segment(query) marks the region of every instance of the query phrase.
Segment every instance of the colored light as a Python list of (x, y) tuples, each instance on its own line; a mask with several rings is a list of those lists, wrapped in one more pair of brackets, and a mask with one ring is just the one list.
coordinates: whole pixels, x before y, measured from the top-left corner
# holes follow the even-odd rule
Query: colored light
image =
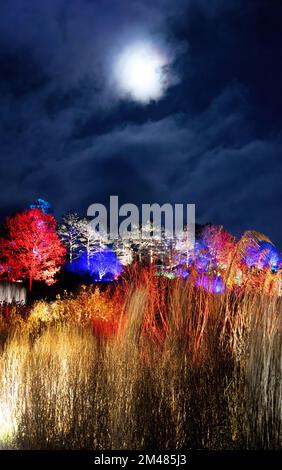
[(70, 263), (66, 265), (66, 269), (83, 277), (88, 278), (95, 282), (109, 282), (116, 280), (120, 275), (122, 271), (122, 266), (115, 253), (109, 248), (106, 248), (101, 251), (91, 254), (88, 260), (87, 253), (81, 254), (79, 258)]

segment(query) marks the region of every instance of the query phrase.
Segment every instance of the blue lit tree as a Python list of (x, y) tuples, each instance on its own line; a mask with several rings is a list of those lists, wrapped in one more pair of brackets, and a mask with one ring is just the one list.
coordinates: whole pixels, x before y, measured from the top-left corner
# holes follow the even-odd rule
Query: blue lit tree
[(105, 234), (100, 233), (93, 228), (90, 221), (86, 218), (80, 220), (79, 227), (82, 242), (83, 250), (86, 254), (86, 257), (88, 270), (90, 270), (90, 260), (93, 255), (102, 251), (105, 247)]
[(38, 198), (35, 202), (30, 205), (30, 209), (40, 209), (43, 213), (48, 214), (52, 214), (53, 212), (53, 210), (51, 204), (47, 201), (41, 198)]
[(244, 260), (247, 266), (251, 267), (255, 267), (259, 269), (270, 269), (275, 272), (277, 272), (281, 264), (281, 257), (279, 253), (274, 246), (270, 243), (266, 241), (260, 241), (255, 245), (247, 248)]
[(91, 277), (95, 279), (100, 281), (107, 280), (113, 280), (117, 278), (120, 274), (122, 269), (121, 264), (118, 259), (115, 253), (111, 249), (107, 248), (99, 252), (94, 253), (90, 259), (90, 271)]
[(70, 264), (66, 265), (66, 269), (83, 277), (88, 278), (95, 282), (112, 281), (118, 278), (122, 271), (122, 266), (117, 256), (113, 250), (107, 247), (90, 255), (89, 259), (86, 252), (82, 253), (79, 257)]

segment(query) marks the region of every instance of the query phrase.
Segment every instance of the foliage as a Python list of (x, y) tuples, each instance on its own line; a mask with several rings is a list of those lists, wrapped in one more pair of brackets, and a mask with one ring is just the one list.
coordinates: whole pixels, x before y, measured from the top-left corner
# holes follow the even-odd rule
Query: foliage
[[(180, 279), (171, 280), (154, 276), (153, 267), (142, 269), (136, 264), (128, 275), (128, 283), (104, 290), (84, 287), (77, 295), (69, 295), (51, 302), (38, 302), (32, 307), (29, 316), (16, 314), (17, 307), (11, 308), (10, 315), (5, 321), (9, 329), (0, 353), (0, 447), (27, 449), (102, 449), (144, 449), (157, 448), (178, 450), (183, 449), (280, 449), (282, 444), (281, 425), (281, 349), (282, 345), (281, 298), (276, 295), (270, 297), (260, 292), (225, 293), (218, 296), (203, 289), (195, 289), (194, 283), (197, 273), (191, 272), (187, 280)], [(19, 322), (14, 321), (16, 316), (21, 317)]]
[(204, 229), (202, 233), (202, 239), (206, 246), (215, 264), (220, 268), (226, 268), (229, 264), (231, 260), (235, 250), (236, 246), (235, 238), (225, 230), (221, 227), (211, 225), (207, 225)]
[(42, 281), (49, 285), (55, 282), (55, 275), (59, 270), (64, 260), (65, 250), (56, 232), (56, 221), (52, 215), (43, 213), (40, 209), (32, 209), (7, 218), (6, 223), (7, 237), (0, 240), (1, 248), (1, 253), (0, 255), (2, 260), (1, 264), (8, 265), (10, 269), (10, 276), (13, 280), (22, 279), (28, 279), (31, 290), (33, 280)]
[(105, 281), (112, 281), (118, 278), (122, 270), (121, 264), (118, 258), (114, 252), (109, 248), (102, 249), (92, 254), (88, 257), (87, 253), (82, 253), (79, 258), (74, 261), (66, 266), (66, 269), (70, 271), (81, 275), (82, 277), (92, 279), (90, 280), (98, 282)]
[(80, 230), (80, 226), (81, 220), (77, 214), (72, 212), (70, 212), (63, 216), (62, 221), (58, 229), (58, 233), (67, 250), (67, 257), (69, 262), (71, 263), (78, 257), (81, 252), (83, 244), (83, 240), (82, 235)]
[(51, 204), (47, 201), (41, 198), (38, 198), (35, 202), (30, 205), (30, 209), (40, 209), (43, 213), (47, 214), (51, 214), (53, 211)]

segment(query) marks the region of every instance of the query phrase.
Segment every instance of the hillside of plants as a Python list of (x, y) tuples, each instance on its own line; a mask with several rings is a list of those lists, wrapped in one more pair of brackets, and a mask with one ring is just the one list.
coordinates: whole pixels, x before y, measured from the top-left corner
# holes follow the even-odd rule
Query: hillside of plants
[[(198, 230), (193, 247), (187, 239), (158, 241), (153, 238), (105, 243), (87, 230), (91, 226), (74, 214), (68, 214), (58, 225), (53, 215), (36, 206), (9, 217), (2, 231), (0, 259), (1, 271), (0, 360), (0, 449), (280, 449), (282, 442), (282, 334), (281, 260), (279, 252), (265, 235), (247, 230), (238, 240), (221, 227), (207, 225)], [(37, 300), (31, 298), (37, 284), (45, 283), (48, 291), (61, 282), (63, 273), (76, 276), (80, 280), (76, 289), (64, 289), (55, 298), (47, 295)], [(27, 296), (16, 302), (11, 291), (27, 288)]]

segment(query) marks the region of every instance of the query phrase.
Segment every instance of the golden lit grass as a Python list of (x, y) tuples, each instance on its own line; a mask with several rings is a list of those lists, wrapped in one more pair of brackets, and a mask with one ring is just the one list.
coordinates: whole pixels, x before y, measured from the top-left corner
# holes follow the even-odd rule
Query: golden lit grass
[(194, 287), (191, 281), (178, 280), (174, 282), (152, 277), (148, 271), (131, 281), (127, 291), (121, 286), (112, 294), (85, 289), (76, 297), (71, 297), (50, 303), (41, 302), (34, 305), (28, 320), (15, 322), (11, 317), (12, 326), (1, 353), (0, 372), (0, 446), (29, 449), (42, 448), (148, 449), (153, 448), (171, 449), (192, 448), (280, 448), (282, 443), (281, 428), (282, 405), (281, 370), (282, 337), (281, 332), (281, 298), (255, 293), (212, 295)]

